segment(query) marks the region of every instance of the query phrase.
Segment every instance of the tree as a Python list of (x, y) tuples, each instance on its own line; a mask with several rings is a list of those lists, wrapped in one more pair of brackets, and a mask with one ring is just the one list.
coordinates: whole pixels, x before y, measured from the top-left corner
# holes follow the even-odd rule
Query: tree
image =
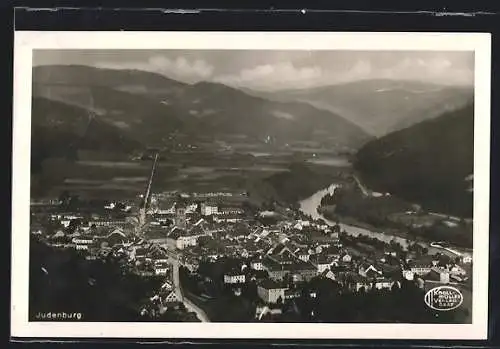
[(73, 232), (74, 232), (81, 223), (79, 219), (72, 219), (69, 224), (67, 231), (72, 233)]
[(116, 205), (115, 209), (118, 210), (124, 210), (126, 207), (124, 203), (120, 202), (119, 201)]
[(59, 196), (59, 202), (64, 205), (67, 205), (71, 197), (70, 193), (66, 190), (63, 190)]

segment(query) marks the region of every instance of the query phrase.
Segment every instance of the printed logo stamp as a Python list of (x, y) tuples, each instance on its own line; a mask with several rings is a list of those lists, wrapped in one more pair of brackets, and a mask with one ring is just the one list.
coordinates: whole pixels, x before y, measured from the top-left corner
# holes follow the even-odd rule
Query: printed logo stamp
[(449, 311), (458, 308), (463, 302), (463, 296), (460, 290), (454, 287), (450, 286), (440, 286), (434, 288), (430, 290), (425, 294), (424, 299), (426, 305), (435, 310), (442, 311)]

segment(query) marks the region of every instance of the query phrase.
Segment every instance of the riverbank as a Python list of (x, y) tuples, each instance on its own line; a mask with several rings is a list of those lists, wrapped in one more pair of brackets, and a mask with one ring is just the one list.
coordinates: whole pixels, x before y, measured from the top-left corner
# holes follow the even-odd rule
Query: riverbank
[(391, 235), (402, 238), (414, 241), (423, 243), (430, 244), (432, 241), (410, 233), (396, 229), (392, 228), (382, 228), (376, 227), (368, 223), (360, 221), (354, 217), (344, 216), (336, 214), (329, 214), (329, 212), (321, 212), (321, 207), (318, 207), (318, 211), (327, 219), (331, 221), (338, 221), (339, 223), (348, 225), (356, 227), (383, 234)]
[[(393, 240), (398, 243), (404, 248), (408, 248), (408, 246), (416, 240), (422, 246), (427, 248), (429, 254), (443, 253), (447, 253), (446, 250), (430, 246), (431, 240), (422, 238), (421, 236), (416, 236), (400, 230), (386, 229), (375, 228), (369, 224), (360, 221), (351, 217), (347, 217), (335, 216), (338, 220), (341, 229), (347, 234), (355, 237), (360, 235), (364, 235), (389, 243)], [(315, 220), (318, 219), (324, 220), (328, 225), (335, 225), (336, 223), (330, 219), (324, 216), (318, 209), (321, 205), (321, 201), (324, 196), (333, 194), (339, 185), (334, 183), (328, 187), (318, 191), (309, 197), (299, 202), (300, 211), (304, 214), (311, 217)], [(455, 250), (469, 253), (470, 249), (453, 246)]]

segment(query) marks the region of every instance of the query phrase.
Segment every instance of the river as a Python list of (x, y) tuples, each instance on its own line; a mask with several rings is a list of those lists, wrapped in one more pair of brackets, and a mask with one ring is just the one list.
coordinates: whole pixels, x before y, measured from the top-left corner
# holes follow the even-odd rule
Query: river
[[(327, 188), (320, 190), (311, 196), (299, 202), (301, 212), (312, 217), (314, 219), (321, 219), (330, 225), (334, 225), (336, 223), (327, 219), (321, 214), (317, 212), (317, 208), (320, 206), (322, 197), (328, 194), (333, 194), (338, 185), (333, 184)], [(405, 248), (407, 248), (409, 244), (413, 242), (402, 237), (381, 232), (372, 231), (364, 228), (346, 224), (340, 222), (339, 224), (342, 230), (349, 235), (353, 236), (366, 235), (388, 243), (392, 240), (399, 243)], [(432, 247), (427, 242), (419, 241), (419, 244), (428, 248), (429, 254), (434, 254), (438, 252), (445, 252), (444, 250)]]

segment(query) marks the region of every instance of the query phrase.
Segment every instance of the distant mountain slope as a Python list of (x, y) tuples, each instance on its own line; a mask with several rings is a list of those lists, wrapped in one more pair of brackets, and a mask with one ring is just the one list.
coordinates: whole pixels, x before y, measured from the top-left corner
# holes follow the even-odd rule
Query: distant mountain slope
[(473, 173), (474, 140), (474, 112), (473, 105), (471, 104), (459, 110), (447, 113), (435, 119), (425, 121), (405, 129), (393, 133), (368, 143), (358, 151), (355, 162), (355, 168), (361, 172), (363, 180), (374, 190), (388, 192), (424, 205), (427, 209), (468, 217), (472, 217), (472, 197), (466, 177)]
[(141, 92), (152, 91), (165, 93), (173, 91), (178, 88), (183, 88), (185, 84), (155, 73), (136, 70), (120, 70), (97, 68), (80, 65), (46, 65), (33, 67), (33, 74), (32, 78), (34, 82), (41, 84), (87, 86), (93, 86), (110, 87), (119, 90), (131, 92)]
[(282, 141), (293, 140), (318, 140), (329, 141), (333, 144), (346, 145), (357, 145), (369, 139), (368, 135), (360, 128), (336, 114), (316, 108), (304, 103), (288, 102), (275, 102), (262, 98), (248, 95), (236, 89), (217, 83), (202, 82), (194, 85), (184, 90), (172, 98), (172, 105), (188, 110), (190, 114), (198, 119), (201, 129), (211, 129), (220, 134), (230, 133), (243, 134), (262, 139), (269, 135)]
[(366, 131), (376, 136), (380, 136), (399, 129), (410, 126), (421, 121), (439, 116), (443, 113), (461, 108), (472, 101), (473, 95), (473, 88), (443, 86), (413, 81), (381, 80), (368, 80), (308, 89), (280, 91), (268, 93), (246, 91), (256, 95), (279, 101), (300, 101), (309, 103), (314, 106), (340, 114), (348, 120), (360, 126)]
[(99, 119), (115, 126), (130, 137), (142, 142), (154, 142), (160, 139), (167, 133), (182, 129), (184, 122), (178, 118), (179, 113), (173, 107), (164, 105), (146, 95), (115, 90), (109, 87), (97, 86), (59, 85), (33, 83), (33, 95), (75, 106), (85, 110), (93, 110)]
[(159, 142), (169, 133), (177, 131), (195, 136), (200, 135), (221, 136), (238, 134), (261, 140), (270, 137), (282, 143), (297, 141), (315, 141), (326, 142), (330, 145), (357, 147), (371, 138), (362, 129), (337, 114), (316, 108), (304, 103), (292, 102), (274, 102), (263, 98), (251, 96), (241, 91), (221, 84), (204, 82), (192, 85), (181, 83), (149, 72), (112, 70), (78, 66), (43, 66), (34, 68), (33, 90), (35, 95), (87, 108), (93, 107), (102, 119), (110, 122), (128, 132), (140, 141)]
[(75, 158), (77, 150), (99, 150), (125, 152), (130, 152), (142, 145), (124, 135), (119, 128), (97, 118), (91, 119), (88, 112), (84, 109), (54, 101), (34, 97), (32, 101), (31, 144), (32, 173), (36, 173), (39, 169), (43, 160), (49, 157), (60, 157)]

